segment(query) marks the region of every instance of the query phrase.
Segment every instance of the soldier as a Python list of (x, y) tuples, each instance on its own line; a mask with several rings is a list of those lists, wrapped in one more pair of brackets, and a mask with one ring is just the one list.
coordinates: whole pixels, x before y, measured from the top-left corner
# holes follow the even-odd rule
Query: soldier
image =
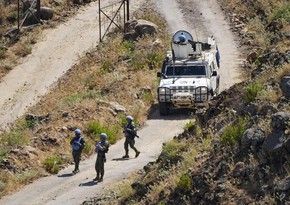
[(77, 129), (73, 132), (75, 133), (75, 137), (70, 141), (70, 143), (72, 147), (72, 154), (74, 161), (75, 165), (75, 169), (73, 170), (73, 174), (75, 174), (79, 172), (79, 164), (81, 159), (81, 155), (82, 151), (85, 146), (85, 142), (81, 134), (81, 130)]
[(133, 121), (133, 117), (131, 116), (126, 116), (126, 119), (128, 123), (125, 128), (123, 132), (125, 134), (125, 138), (126, 138), (124, 143), (125, 155), (121, 158), (129, 158), (129, 150), (128, 146), (130, 145), (130, 146), (135, 152), (135, 157), (137, 158), (139, 156), (140, 152), (134, 147), (135, 142), (134, 138), (137, 137), (138, 137), (137, 134), (136, 128)]
[(100, 135), (101, 141), (98, 142), (97, 141), (95, 150), (98, 154), (97, 155), (97, 158), (95, 164), (95, 168), (97, 175), (94, 181), (98, 181), (99, 182), (103, 181), (104, 171), (104, 163), (106, 162), (106, 158), (105, 154), (107, 153), (109, 148), (109, 144), (107, 140), (107, 134), (105, 133), (101, 133)]

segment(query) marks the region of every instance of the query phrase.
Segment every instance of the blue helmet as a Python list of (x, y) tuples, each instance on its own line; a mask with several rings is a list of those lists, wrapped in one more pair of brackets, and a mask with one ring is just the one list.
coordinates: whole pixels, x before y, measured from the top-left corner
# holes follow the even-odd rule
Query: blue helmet
[(106, 139), (107, 138), (107, 134), (105, 133), (101, 133), (100, 135), (101, 139)]
[(77, 129), (74, 131), (76, 135), (80, 135), (81, 134), (81, 130), (79, 129)]
[(132, 121), (133, 121), (134, 118), (131, 116), (126, 116), (126, 119)]

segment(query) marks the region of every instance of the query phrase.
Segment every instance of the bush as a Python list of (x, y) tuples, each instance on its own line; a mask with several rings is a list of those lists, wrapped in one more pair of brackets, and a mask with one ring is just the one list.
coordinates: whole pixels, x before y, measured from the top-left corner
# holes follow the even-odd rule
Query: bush
[(49, 157), (44, 160), (43, 164), (46, 171), (52, 174), (56, 174), (58, 173), (60, 169), (59, 165), (60, 165), (65, 162), (64, 161), (61, 157), (60, 155), (56, 155)]
[(108, 127), (104, 126), (100, 123), (96, 121), (92, 121), (88, 123), (88, 129), (87, 127), (88, 133), (88, 135), (92, 137), (94, 140), (98, 140), (100, 139), (100, 135), (101, 133), (105, 133), (107, 134), (109, 143), (112, 144), (116, 143), (117, 139), (118, 130), (121, 129), (117, 127), (119, 126), (114, 126)]
[(2, 143), (5, 142), (8, 146), (12, 147), (16, 147), (24, 145), (28, 142), (28, 140), (25, 136), (21, 135), (25, 133), (21, 133), (21, 131), (15, 131), (13, 132), (4, 134), (3, 138), (1, 139)]
[(278, 19), (283, 21), (288, 22), (290, 21), (290, 3), (286, 2), (288, 3), (282, 4), (280, 5), (273, 10), (272, 15), (270, 15), (270, 20), (278, 20)]
[(113, 70), (113, 65), (111, 61), (112, 60), (106, 59), (108, 60), (104, 60), (100, 68), (101, 73), (107, 73)]
[(165, 144), (163, 148), (162, 154), (164, 154), (166, 158), (171, 159), (169, 160), (173, 159), (178, 156), (179, 153), (182, 153), (183, 150), (186, 146), (186, 144), (178, 141), (177, 140), (173, 140), (171, 141), (170, 141), (166, 143)]
[(178, 188), (182, 189), (183, 190), (187, 191), (191, 189), (191, 177), (187, 174), (183, 174), (180, 178), (178, 183), (177, 184)]
[(190, 132), (194, 132), (192, 131), (196, 130), (196, 125), (194, 121), (191, 120), (185, 124), (183, 128), (185, 131)]
[(76, 102), (78, 102), (85, 99), (97, 99), (101, 98), (101, 95), (99, 91), (94, 90), (90, 90), (82, 93), (75, 93), (68, 96), (63, 99), (64, 104), (71, 105)]
[(256, 98), (258, 94), (258, 92), (262, 90), (262, 85), (257, 83), (252, 83), (254, 84), (251, 84), (245, 88), (245, 101), (248, 103), (253, 102)]
[(28, 183), (36, 176), (36, 172), (27, 170), (21, 173), (18, 173), (16, 176), (17, 183), (23, 184), (27, 184)]
[(3, 147), (0, 147), (0, 165), (2, 163), (5, 158), (6, 158), (8, 153), (9, 153), (9, 149), (5, 146), (1, 146)]
[(242, 119), (244, 118), (239, 117), (238, 122), (237, 124), (233, 124), (226, 128), (222, 135), (221, 134), (220, 140), (222, 143), (232, 145), (238, 142), (240, 142), (242, 136), (246, 129), (247, 123), (248, 125), (249, 120), (248, 118)]

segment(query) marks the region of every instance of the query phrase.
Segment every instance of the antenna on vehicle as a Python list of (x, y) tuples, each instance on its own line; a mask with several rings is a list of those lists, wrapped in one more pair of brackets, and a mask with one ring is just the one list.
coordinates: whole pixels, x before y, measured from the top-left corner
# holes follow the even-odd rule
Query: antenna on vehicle
[(171, 44), (172, 55), (173, 65), (173, 78), (172, 82), (174, 85), (175, 81), (175, 65), (176, 57), (173, 47), (172, 46), (172, 42)]

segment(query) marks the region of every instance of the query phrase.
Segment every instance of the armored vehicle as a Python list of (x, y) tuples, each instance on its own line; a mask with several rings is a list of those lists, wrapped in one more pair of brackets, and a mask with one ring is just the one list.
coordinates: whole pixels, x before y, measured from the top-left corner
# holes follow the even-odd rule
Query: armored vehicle
[(171, 45), (171, 50), (168, 50), (161, 71), (157, 73), (157, 77), (161, 78), (158, 90), (158, 95), (159, 111), (160, 115), (165, 115), (169, 114), (170, 109), (174, 109), (185, 108), (194, 109), (207, 106), (209, 100), (219, 92), (219, 85), (220, 77), (218, 72), (220, 65), (220, 54), (215, 40), (212, 36), (208, 38), (207, 42), (194, 41), (191, 34), (188, 31), (180, 30), (173, 35)]

